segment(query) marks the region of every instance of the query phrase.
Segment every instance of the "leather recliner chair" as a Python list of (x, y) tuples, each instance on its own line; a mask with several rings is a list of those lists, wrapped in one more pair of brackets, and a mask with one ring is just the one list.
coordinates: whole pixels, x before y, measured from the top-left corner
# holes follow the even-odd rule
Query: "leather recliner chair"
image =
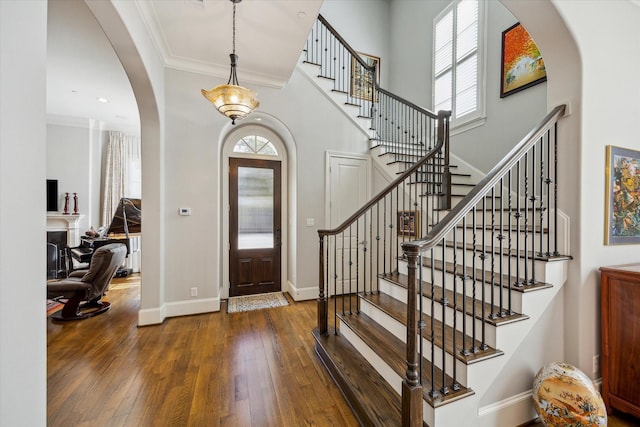
[(92, 261), (88, 270), (78, 270), (71, 273), (68, 278), (58, 281), (47, 283), (47, 296), (52, 299), (67, 298), (68, 300), (61, 311), (54, 313), (51, 317), (57, 321), (82, 320), (106, 312), (110, 307), (110, 303), (101, 301), (102, 297), (108, 289), (109, 285), (117, 270), (123, 264), (127, 251), (125, 244), (115, 243), (103, 246), (96, 250), (93, 256)]

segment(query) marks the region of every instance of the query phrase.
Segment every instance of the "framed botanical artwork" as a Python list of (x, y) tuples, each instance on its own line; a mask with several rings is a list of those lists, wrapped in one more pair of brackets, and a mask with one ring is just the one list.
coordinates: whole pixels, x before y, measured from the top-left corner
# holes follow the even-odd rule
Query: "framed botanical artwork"
[(605, 219), (605, 244), (609, 245), (624, 244), (640, 244), (640, 151), (610, 146), (606, 146), (606, 186)]
[(405, 236), (416, 236), (419, 229), (419, 211), (399, 211), (397, 225), (398, 223), (398, 235)]
[(546, 71), (543, 59), (537, 46), (526, 30), (519, 22), (502, 32), (501, 88), (501, 92), (500, 97), (502, 98), (543, 82), (546, 81)]
[[(372, 99), (373, 88), (372, 75), (357, 61), (355, 57), (352, 56), (351, 65), (350, 96), (355, 98), (368, 100)], [(364, 59), (368, 66), (376, 66), (376, 80), (378, 84), (380, 81), (380, 58), (375, 56), (361, 53), (358, 53), (362, 59)]]

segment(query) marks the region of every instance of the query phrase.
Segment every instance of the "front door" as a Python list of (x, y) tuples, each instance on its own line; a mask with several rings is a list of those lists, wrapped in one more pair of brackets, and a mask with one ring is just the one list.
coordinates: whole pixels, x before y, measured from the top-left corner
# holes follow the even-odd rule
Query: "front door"
[(230, 296), (246, 295), (281, 291), (281, 186), (280, 161), (240, 158), (230, 158), (230, 232)]

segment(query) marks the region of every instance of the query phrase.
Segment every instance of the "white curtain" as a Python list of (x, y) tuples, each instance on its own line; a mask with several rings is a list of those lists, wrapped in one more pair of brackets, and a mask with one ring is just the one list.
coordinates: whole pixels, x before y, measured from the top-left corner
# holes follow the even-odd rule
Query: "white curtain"
[[(106, 154), (103, 166), (102, 207), (101, 224), (105, 226), (109, 225), (119, 202), (122, 197), (135, 198), (141, 198), (141, 167), (140, 138), (120, 132), (110, 131), (106, 149)], [(131, 237), (129, 243), (131, 252), (124, 265), (136, 272), (140, 272), (140, 236)]]
[(103, 199), (101, 221), (101, 225), (109, 225), (119, 202), (122, 197), (141, 198), (141, 169), (140, 138), (120, 132), (110, 131), (104, 164), (104, 176), (102, 194)]

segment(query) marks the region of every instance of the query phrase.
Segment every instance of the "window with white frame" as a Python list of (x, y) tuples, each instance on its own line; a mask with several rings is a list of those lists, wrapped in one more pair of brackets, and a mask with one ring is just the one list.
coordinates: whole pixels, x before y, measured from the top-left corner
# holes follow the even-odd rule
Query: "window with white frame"
[(433, 77), (433, 99), (434, 111), (445, 110), (452, 110), (451, 127), (457, 127), (483, 117), (484, 104), (482, 63), (483, 59), (484, 28), (483, 17), (479, 0), (455, 0), (434, 20)]

